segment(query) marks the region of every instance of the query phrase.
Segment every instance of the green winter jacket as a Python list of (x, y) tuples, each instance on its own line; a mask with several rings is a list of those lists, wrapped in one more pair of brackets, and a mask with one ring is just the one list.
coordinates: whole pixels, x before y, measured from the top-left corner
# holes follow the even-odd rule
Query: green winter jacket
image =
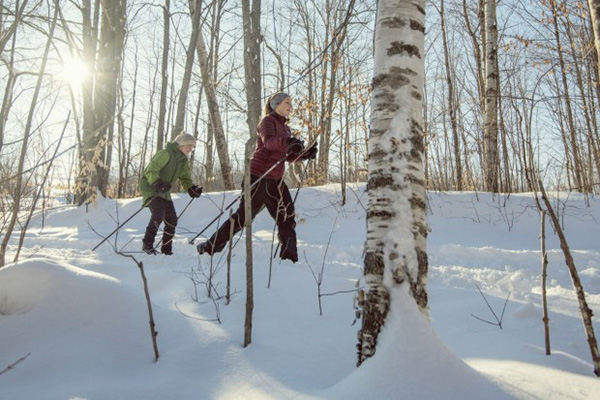
[(168, 142), (165, 149), (158, 151), (145, 169), (139, 184), (140, 191), (143, 197), (143, 205), (146, 206), (149, 199), (156, 196), (171, 200), (170, 190), (164, 193), (159, 193), (155, 192), (151, 185), (159, 179), (172, 185), (178, 178), (184, 190), (188, 190), (193, 184), (190, 171), (189, 161), (186, 155), (180, 151), (177, 144)]

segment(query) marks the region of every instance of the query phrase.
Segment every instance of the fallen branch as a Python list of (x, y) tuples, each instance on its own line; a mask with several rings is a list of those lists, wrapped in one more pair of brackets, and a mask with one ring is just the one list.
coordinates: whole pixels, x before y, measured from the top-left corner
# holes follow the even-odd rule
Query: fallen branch
[(498, 318), (498, 317), (488, 301), (486, 297), (481, 290), (479, 286), (475, 282), (475, 286), (476, 286), (495, 319), (496, 319), (496, 323), (483, 319), (472, 314), (470, 315), (473, 317), (483, 322), (493, 325), (498, 326), (502, 329), (502, 323), (508, 300), (510, 296), (510, 291), (505, 301), (500, 318)]

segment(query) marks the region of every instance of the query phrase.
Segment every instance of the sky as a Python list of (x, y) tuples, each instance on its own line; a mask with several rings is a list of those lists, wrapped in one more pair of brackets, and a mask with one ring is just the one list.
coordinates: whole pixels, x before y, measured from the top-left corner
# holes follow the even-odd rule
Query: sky
[[(58, 204), (33, 219), (19, 261), (0, 270), (0, 399), (391, 399), (599, 399), (600, 379), (593, 374), (593, 366), (571, 281), (556, 237), (547, 223), (548, 273), (551, 355), (545, 355), (541, 307), (540, 219), (531, 194), (493, 196), (485, 193), (428, 192), (428, 220), (431, 230), (428, 238), (430, 319), (426, 319), (414, 309), (408, 294), (400, 290), (392, 299), (392, 310), (380, 335), (376, 355), (357, 368), (356, 343), (361, 321), (356, 319), (354, 299), (357, 287), (364, 287), (362, 264), (367, 198), (364, 184), (348, 185), (347, 204), (341, 206), (340, 185), (302, 188), (297, 199), (299, 263), (270, 259), (274, 223), (266, 211), (254, 221), (254, 307), (251, 345), (243, 348), (246, 295), (244, 238), (232, 252), (230, 302), (225, 301), (227, 268), (224, 256), (199, 256), (188, 240), (206, 226), (239, 192), (209, 193), (192, 202), (185, 193), (173, 197), (180, 216), (173, 256), (141, 254), (141, 241), (150, 213), (144, 208), (111, 239), (92, 251), (102, 238), (141, 207), (141, 199), (119, 200), (102, 199), (96, 207), (84, 208)], [(597, 313), (600, 306), (600, 245), (597, 239), (600, 204), (596, 198), (562, 194), (555, 201), (591, 308)], [(155, 361), (140, 271), (133, 259), (115, 253), (114, 247), (141, 262), (147, 278), (156, 328), (159, 359)], [(502, 320), (502, 327), (481, 321), (496, 321), (486, 302)], [(320, 313), (317, 280), (321, 276), (321, 299)], [(9, 260), (16, 250), (14, 239), (9, 247)], [(598, 316), (593, 318), (596, 333), (600, 327)], [(210, 276), (212, 297), (207, 296)]]

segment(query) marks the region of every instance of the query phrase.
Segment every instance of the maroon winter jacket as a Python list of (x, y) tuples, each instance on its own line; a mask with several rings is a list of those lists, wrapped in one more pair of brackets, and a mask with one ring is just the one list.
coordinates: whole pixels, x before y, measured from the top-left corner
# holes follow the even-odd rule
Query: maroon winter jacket
[[(257, 137), (256, 146), (250, 162), (251, 172), (252, 175), (261, 176), (279, 160), (285, 157), (287, 148), (287, 139), (291, 137), (291, 130), (286, 124), (287, 119), (274, 112), (262, 119), (257, 128)], [(282, 162), (265, 176), (266, 178), (278, 180), (282, 178), (285, 170), (284, 162)], [(295, 156), (289, 156), (287, 161), (295, 161)]]

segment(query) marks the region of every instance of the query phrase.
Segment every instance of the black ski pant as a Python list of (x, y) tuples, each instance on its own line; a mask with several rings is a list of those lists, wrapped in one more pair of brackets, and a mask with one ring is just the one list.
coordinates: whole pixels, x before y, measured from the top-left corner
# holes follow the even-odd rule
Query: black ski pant
[(155, 197), (150, 201), (148, 206), (151, 212), (151, 218), (146, 230), (143, 242), (145, 248), (153, 248), (155, 238), (157, 234), (160, 224), (164, 222), (161, 252), (172, 252), (172, 242), (177, 224), (178, 220), (174, 206), (174, 203), (170, 200), (159, 197)]
[[(289, 259), (295, 262), (298, 260), (297, 251), (297, 244), (295, 228), (296, 224), (295, 219), (295, 209), (289, 189), (283, 180), (278, 180), (263, 178), (253, 188), (251, 194), (251, 200), (252, 220), (265, 207), (276, 222), (278, 229), (278, 238), (281, 245), (280, 257), (283, 259)], [(229, 241), (231, 224), (229, 217), (223, 224), (212, 236), (208, 241), (207, 245), (210, 247), (207, 250), (210, 254), (221, 251)], [(233, 236), (243, 228), (245, 219), (245, 207), (244, 196), (242, 196), (238, 209), (232, 214), (231, 219), (233, 222)], [(251, 183), (256, 182), (260, 177), (251, 174)]]

